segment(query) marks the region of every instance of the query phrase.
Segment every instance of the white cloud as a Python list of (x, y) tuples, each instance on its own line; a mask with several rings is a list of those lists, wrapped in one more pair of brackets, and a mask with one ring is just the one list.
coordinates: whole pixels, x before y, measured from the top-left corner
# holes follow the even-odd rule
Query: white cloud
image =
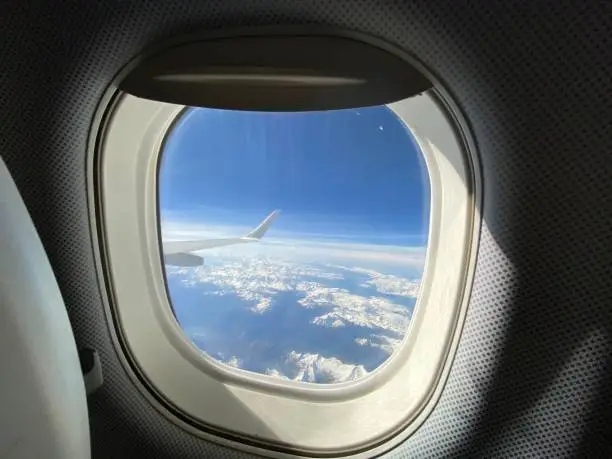
[[(419, 270), (423, 268), (425, 260), (425, 247), (413, 246), (415, 247), (356, 243), (352, 242), (319, 240), (306, 236), (297, 238), (295, 233), (286, 233), (287, 237), (281, 238), (267, 235), (258, 243), (238, 245), (200, 251), (201, 255), (221, 255), (237, 257), (248, 256), (267, 256), (289, 260), (296, 260), (313, 262), (323, 260), (327, 262), (346, 263), (372, 263), (414, 268)], [(164, 222), (162, 226), (162, 237), (164, 241), (190, 240), (204, 238), (234, 237), (249, 233), (252, 228), (244, 226), (218, 226), (180, 223), (176, 222)]]
[(252, 311), (260, 313), (264, 312), (271, 307), (271, 299), (280, 292), (307, 290), (318, 283), (314, 282), (305, 282), (300, 279), (309, 278), (325, 280), (342, 279), (341, 275), (324, 271), (322, 269), (302, 264), (297, 264), (285, 261), (259, 257), (236, 259), (223, 259), (216, 257), (211, 257), (205, 265), (193, 269), (177, 268), (168, 268), (168, 274), (180, 274), (184, 277), (182, 281), (186, 286), (192, 286), (202, 283), (214, 284), (217, 288), (214, 294), (222, 295), (228, 293), (233, 293), (245, 301), (252, 303)]
[[(179, 281), (187, 288), (204, 284), (208, 287), (202, 290), (202, 294), (214, 296), (235, 295), (244, 301), (244, 310), (248, 314), (265, 315), (273, 308), (284, 306), (275, 301), (278, 296), (287, 292), (295, 293), (296, 303), (300, 306), (311, 310), (310, 326), (343, 329), (349, 326), (363, 327), (362, 334), (354, 339), (355, 345), (381, 349), (389, 356), (400, 346), (412, 314), (411, 309), (400, 303), (404, 297), (414, 298), (418, 291), (419, 282), (357, 266), (306, 263), (260, 255), (239, 257), (212, 255), (205, 259), (205, 265), (195, 268), (167, 267), (168, 277), (178, 276)], [(264, 372), (270, 376), (300, 381), (337, 382), (351, 380), (367, 373), (365, 366), (344, 363), (339, 356), (326, 356), (326, 343), (319, 343), (320, 350), (304, 353), (298, 348), (284, 357), (279, 356), (279, 366), (271, 364)], [(230, 366), (244, 369), (243, 362), (252, 362), (247, 345), (243, 354), (235, 355), (236, 350), (221, 352), (222, 348), (212, 353)], [(382, 296), (383, 294), (397, 295), (398, 299)], [(208, 340), (204, 333), (199, 339)], [(215, 302), (204, 302), (212, 306)]]
[(312, 323), (316, 325), (323, 326), (331, 328), (336, 328), (345, 327), (346, 323), (339, 318), (336, 317), (332, 314), (325, 314), (325, 315), (317, 317), (312, 320)]
[(357, 267), (338, 266), (330, 265), (330, 267), (334, 267), (352, 272), (368, 275), (371, 279), (362, 283), (362, 287), (374, 286), (379, 293), (416, 298), (417, 298), (420, 290), (420, 280), (411, 280), (393, 275), (380, 273), (374, 270)]
[(388, 336), (377, 334), (371, 334), (368, 338), (364, 337), (357, 338), (354, 340), (357, 345), (362, 346), (368, 346), (374, 348), (379, 348), (386, 352), (389, 356), (400, 347), (402, 343), (402, 339), (392, 338)]
[(403, 306), (395, 304), (384, 298), (374, 296), (370, 297), (362, 296), (346, 292), (339, 289), (318, 286), (317, 288), (307, 291), (305, 297), (298, 302), (306, 307), (323, 306), (332, 306), (334, 310), (323, 314), (312, 320), (315, 325), (328, 325), (339, 321), (345, 324), (351, 324), (371, 328), (381, 328), (401, 335), (406, 331), (410, 318), (410, 311)]
[(278, 370), (276, 369), (266, 369), (265, 374), (276, 378), (286, 380), (290, 380), (290, 378), (286, 376)]
[[(190, 270), (180, 269), (176, 271), (190, 276), (184, 281), (186, 285), (195, 285), (199, 283), (214, 284), (218, 289), (212, 293), (219, 295), (232, 293), (249, 303), (251, 311), (262, 314), (272, 307), (272, 301), (278, 293), (291, 291), (300, 293), (303, 297), (297, 303), (306, 308), (325, 307), (326, 311), (312, 320), (313, 325), (338, 328), (349, 324), (371, 328), (380, 328), (402, 335), (407, 328), (411, 315), (410, 310), (384, 297), (356, 295), (343, 288), (326, 286), (324, 281), (342, 279), (342, 275), (315, 266), (265, 258), (246, 258), (238, 260), (232, 259), (227, 261), (214, 258), (209, 260), (209, 264)], [(419, 286), (412, 281), (368, 270), (363, 270), (372, 278), (365, 283), (373, 286), (381, 293), (394, 293), (410, 297)]]
[(368, 374), (367, 370), (361, 365), (347, 364), (335, 357), (327, 358), (318, 354), (306, 353), (300, 353), (292, 350), (286, 358), (284, 363), (286, 367), (285, 373), (275, 369), (267, 369), (265, 374), (283, 379), (289, 379), (294, 381), (309, 382), (336, 383), (354, 380), (362, 377)]
[(242, 361), (236, 356), (232, 356), (230, 359), (224, 362), (227, 365), (236, 368), (240, 368), (242, 364)]
[(385, 276), (373, 279), (367, 282), (367, 283), (375, 286), (378, 292), (385, 294), (389, 294), (417, 298), (419, 291), (420, 283), (392, 276)]
[(261, 314), (262, 314), (271, 307), (271, 302), (272, 302), (271, 298), (262, 298), (256, 305), (251, 308), (251, 311)]

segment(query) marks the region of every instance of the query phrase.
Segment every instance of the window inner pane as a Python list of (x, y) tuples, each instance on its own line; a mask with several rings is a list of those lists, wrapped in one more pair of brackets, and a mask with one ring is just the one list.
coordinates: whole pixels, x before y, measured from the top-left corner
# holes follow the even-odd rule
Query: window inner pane
[(244, 112), (195, 108), (187, 109), (169, 134), (160, 160), (158, 194), (168, 294), (177, 320), (194, 344), (211, 358), (232, 367), (294, 381), (327, 384), (357, 379), (375, 370), (400, 347), (414, 309), (424, 265), (429, 222), (430, 188), (425, 162), (409, 130), (389, 108), (377, 107), (320, 112), (284, 113)]

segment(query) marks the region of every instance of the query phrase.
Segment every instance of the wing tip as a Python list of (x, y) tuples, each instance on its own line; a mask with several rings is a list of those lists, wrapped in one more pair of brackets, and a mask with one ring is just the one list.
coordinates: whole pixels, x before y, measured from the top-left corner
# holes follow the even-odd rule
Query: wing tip
[(259, 240), (263, 237), (273, 222), (281, 211), (280, 209), (275, 209), (252, 231), (245, 237), (251, 239), (255, 239)]

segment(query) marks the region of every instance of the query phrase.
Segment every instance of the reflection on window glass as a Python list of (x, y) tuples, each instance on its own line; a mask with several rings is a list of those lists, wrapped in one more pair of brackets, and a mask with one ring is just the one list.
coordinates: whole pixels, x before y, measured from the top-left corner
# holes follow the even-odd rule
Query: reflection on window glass
[(260, 113), (193, 108), (186, 111), (167, 138), (159, 169), (159, 203), (168, 292), (178, 322), (196, 346), (211, 357), (229, 366), (288, 380), (318, 383), (335, 383), (357, 379), (375, 370), (400, 347), (414, 309), (424, 265), (429, 219), (429, 182), (424, 160), (409, 131), (390, 109), (383, 107), (300, 113)]

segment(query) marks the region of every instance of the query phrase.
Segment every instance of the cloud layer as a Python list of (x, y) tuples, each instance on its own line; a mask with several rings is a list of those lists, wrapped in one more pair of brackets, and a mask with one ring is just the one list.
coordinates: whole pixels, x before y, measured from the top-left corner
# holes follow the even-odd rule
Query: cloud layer
[(226, 250), (223, 256), (206, 251), (205, 265), (197, 268), (167, 268), (169, 288), (175, 311), (185, 331), (197, 345), (213, 357), (227, 365), (290, 380), (323, 383), (341, 382), (358, 378), (375, 369), (399, 347), (407, 329), (419, 287), (419, 280), (401, 277), (358, 266), (329, 263), (325, 259), (318, 262), (298, 261), (258, 254), (246, 257), (241, 250)]
[[(422, 272), (425, 262), (426, 248), (421, 246), (414, 247), (391, 245), (360, 243), (353, 238), (344, 238), (340, 235), (334, 235), (333, 238), (310, 234), (300, 234), (284, 231), (279, 231), (272, 228), (260, 242), (253, 244), (246, 244), (225, 249), (212, 249), (201, 253), (205, 255), (224, 255), (230, 253), (234, 256), (250, 257), (263, 255), (275, 258), (305, 262), (316, 262), (323, 260), (328, 263), (346, 264), (351, 266), (394, 267), (411, 268)], [(177, 240), (187, 240), (226, 237), (235, 237), (247, 234), (253, 228), (242, 226), (221, 226), (167, 221), (162, 224), (162, 237), (164, 241)]]

